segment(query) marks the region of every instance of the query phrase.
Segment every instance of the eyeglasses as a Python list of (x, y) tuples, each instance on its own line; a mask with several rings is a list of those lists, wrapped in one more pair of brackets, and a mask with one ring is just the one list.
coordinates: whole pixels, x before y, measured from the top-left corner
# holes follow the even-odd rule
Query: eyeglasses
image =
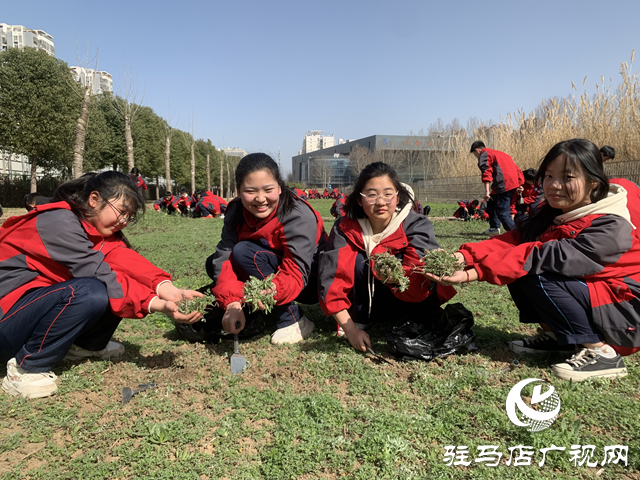
[(118, 215), (116, 220), (116, 224), (119, 225), (121, 224), (127, 226), (133, 226), (137, 223), (137, 219), (133, 218), (131, 215), (127, 215), (116, 207), (109, 201), (107, 199), (107, 202), (114, 210)]
[(367, 194), (359, 193), (365, 200), (368, 204), (373, 205), (377, 202), (379, 198), (382, 198), (385, 203), (388, 204), (392, 203), (395, 198), (398, 194), (398, 192), (393, 193), (385, 193), (381, 195), (373, 193)]

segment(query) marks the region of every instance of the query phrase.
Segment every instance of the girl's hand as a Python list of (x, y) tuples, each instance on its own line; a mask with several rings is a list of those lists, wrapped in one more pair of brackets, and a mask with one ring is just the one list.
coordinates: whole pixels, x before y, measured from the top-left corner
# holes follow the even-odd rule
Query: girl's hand
[(353, 329), (344, 332), (349, 342), (355, 350), (364, 352), (367, 351), (367, 347), (371, 347), (370, 337), (366, 332), (355, 327), (354, 324)]
[(168, 301), (177, 302), (183, 299), (190, 299), (198, 297), (203, 297), (203, 294), (194, 290), (190, 290), (180, 289), (175, 286), (169, 282), (165, 282), (160, 285), (157, 292), (159, 297), (164, 300)]
[[(270, 289), (261, 291), (260, 294), (263, 295), (275, 295), (276, 291), (275, 287)], [(260, 301), (258, 301), (258, 309), (264, 311), (266, 308), (262, 302)]]
[(194, 312), (187, 314), (182, 314), (178, 311), (178, 307), (176, 303), (171, 301), (161, 301), (163, 303), (157, 311), (161, 312), (168, 316), (178, 323), (192, 324), (202, 319), (203, 317), (202, 313), (198, 312)]
[(448, 276), (438, 277), (434, 275), (429, 273), (425, 274), (426, 278), (435, 282), (439, 283), (440, 285), (447, 286), (463, 284), (467, 284), (472, 281), (476, 281), (478, 277), (477, 271), (473, 268), (467, 270), (463, 270), (455, 272), (452, 276)]
[(236, 334), (243, 330), (246, 322), (245, 316), (240, 302), (231, 302), (226, 309), (222, 321), (222, 326), (224, 330), (232, 334)]

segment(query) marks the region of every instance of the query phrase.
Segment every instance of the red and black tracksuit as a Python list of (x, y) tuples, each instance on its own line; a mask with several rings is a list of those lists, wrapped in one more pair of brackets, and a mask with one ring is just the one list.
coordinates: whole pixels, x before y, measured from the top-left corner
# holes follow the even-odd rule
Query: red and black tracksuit
[(501, 221), (506, 231), (511, 230), (516, 226), (511, 216), (511, 206), (513, 202), (515, 190), (524, 183), (524, 176), (520, 168), (516, 165), (511, 157), (505, 153), (487, 148), (481, 150), (478, 160), (478, 166), (482, 173), (481, 179), (483, 183), (491, 182), (491, 198), (488, 204), (488, 209), (490, 224), (490, 228), (498, 228)]
[(215, 217), (225, 213), (226, 211), (227, 203), (225, 200), (209, 191), (207, 191), (197, 200), (199, 201), (193, 200), (191, 205), (194, 211), (194, 214), (202, 217), (214, 216)]
[(206, 270), (215, 283), (212, 291), (220, 308), (225, 309), (232, 302), (244, 303), (244, 284), (251, 275), (262, 280), (272, 273), (276, 274), (273, 281), (276, 287), (275, 299), (276, 306), (268, 317), (275, 319), (278, 329), (291, 325), (301, 319), (304, 313), (295, 301), (310, 304), (317, 303), (317, 261), (319, 252), (325, 248), (326, 236), (320, 215), (306, 202), (288, 190), (281, 195), (291, 195), (293, 210), (283, 215), (276, 210), (267, 219), (259, 220), (246, 210), (238, 197), (229, 203), (220, 242), (214, 254), (206, 260)]
[(467, 200), (462, 200), (458, 201), (459, 208), (454, 212), (453, 216), (456, 218), (461, 218), (465, 220), (469, 220), (472, 216), (472, 215), (476, 214), (476, 208), (473, 204), (473, 200)]
[(358, 221), (343, 217), (339, 217), (334, 224), (325, 251), (320, 254), (319, 279), (319, 298), (321, 307), (326, 315), (332, 315), (344, 310), (348, 311), (353, 321), (364, 324), (393, 315), (403, 314), (426, 320), (432, 315), (439, 315), (439, 305), (455, 296), (455, 289), (451, 287), (443, 287), (426, 279), (416, 268), (422, 265), (420, 260), (427, 251), (440, 248), (436, 240), (431, 221), (425, 216), (411, 211), (398, 229), (374, 248), (371, 255), (386, 252), (401, 259), (405, 274), (412, 280), (409, 288), (402, 293), (394, 286), (384, 283), (377, 277), (373, 260), (367, 260), (362, 229)]
[(187, 195), (183, 196), (181, 196), (177, 201), (177, 207), (181, 213), (182, 215), (186, 216), (190, 214), (191, 212), (191, 208), (192, 200), (191, 196)]
[(341, 193), (331, 206), (330, 212), (334, 218), (340, 217), (345, 215), (344, 207), (347, 199), (347, 194)]
[[(516, 193), (514, 197), (516, 200), (515, 211), (516, 209), (516, 215), (525, 214), (530, 212), (530, 208), (534, 208), (538, 203), (539, 189), (537, 185), (524, 183), (522, 186), (523, 190), (521, 194)], [(520, 203), (520, 198), (522, 199), (522, 203)]]
[(308, 200), (308, 197), (304, 190), (298, 188), (294, 188), (294, 190), (297, 196), (302, 199), (306, 201)]
[(594, 213), (581, 216), (578, 211), (556, 217), (556, 223), (548, 228), (537, 242), (519, 243), (519, 231), (511, 231), (478, 243), (468, 243), (461, 246), (460, 251), (464, 256), (467, 266), (476, 268), (478, 279), (497, 285), (508, 285), (513, 298), (520, 311), (520, 320), (525, 323), (546, 323), (555, 332), (560, 344), (573, 344), (607, 342), (620, 354), (627, 355), (640, 349), (640, 241), (632, 223), (638, 219), (640, 200), (616, 185), (611, 183), (611, 192), (616, 195), (631, 221), (625, 219), (624, 214), (598, 213), (601, 202), (594, 204)]
[(153, 206), (156, 211), (162, 210), (164, 212), (171, 214), (179, 210), (178, 203), (178, 199), (173, 195), (170, 197), (163, 197), (156, 201)]
[(171, 280), (170, 275), (154, 266), (114, 235), (105, 238), (88, 222), (79, 220), (66, 202), (58, 202), (38, 207), (25, 215), (8, 219), (0, 228), (0, 356), (4, 362), (14, 356), (23, 369), (38, 372), (49, 371), (54, 364), (62, 359), (72, 344), (91, 350), (101, 350), (106, 346), (122, 317), (141, 318), (146, 315), (160, 283)]

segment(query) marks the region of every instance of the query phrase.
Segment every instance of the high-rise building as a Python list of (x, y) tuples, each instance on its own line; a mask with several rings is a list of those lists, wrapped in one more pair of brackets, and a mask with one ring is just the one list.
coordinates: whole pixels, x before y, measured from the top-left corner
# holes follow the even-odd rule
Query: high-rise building
[(309, 153), (318, 150), (335, 146), (335, 139), (333, 134), (324, 134), (322, 130), (310, 130), (304, 135), (303, 140), (303, 144), (301, 154)]
[(221, 151), (227, 156), (230, 156), (237, 157), (241, 158), (247, 155), (247, 152), (244, 150), (236, 147), (234, 148), (228, 147)]
[(55, 56), (55, 48), (52, 36), (41, 30), (28, 29), (21, 25), (9, 25), (4, 23), (0, 23), (0, 51), (5, 51), (9, 48), (18, 48), (31, 47), (37, 50), (45, 50), (50, 56)]
[(113, 81), (110, 73), (103, 71), (97, 71), (92, 69), (75, 66), (70, 68), (75, 80), (84, 86), (92, 86), (92, 94), (100, 94), (104, 92), (113, 92)]

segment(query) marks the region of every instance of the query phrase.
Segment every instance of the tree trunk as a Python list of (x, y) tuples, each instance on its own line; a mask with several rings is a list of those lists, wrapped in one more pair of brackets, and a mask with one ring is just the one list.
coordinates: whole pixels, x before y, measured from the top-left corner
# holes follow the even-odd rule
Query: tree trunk
[(134, 160), (133, 141), (131, 131), (131, 118), (130, 114), (125, 114), (124, 118), (125, 122), (125, 138), (127, 154), (128, 172), (132, 170), (134, 166)]
[(159, 193), (159, 176), (156, 176), (156, 183), (155, 194), (156, 192), (155, 200), (159, 199), (160, 198)]
[(231, 192), (231, 184), (230, 179), (231, 181), (230, 168), (228, 161), (227, 163), (227, 198), (229, 199), (232, 197)]
[(36, 176), (37, 169), (38, 157), (34, 155), (30, 156), (31, 171), (30, 180), (30, 193), (36, 193), (37, 191), (37, 174)]
[(192, 195), (195, 190), (195, 164), (194, 147), (195, 143), (193, 141), (191, 144), (190, 152), (191, 182), (191, 193)]
[(89, 121), (89, 114), (91, 99), (91, 86), (86, 86), (81, 106), (81, 112), (76, 125), (76, 133), (73, 157), (73, 172), (74, 178), (79, 178), (83, 173), (83, 157), (85, 146), (85, 139)]
[(224, 196), (223, 189), (223, 171), (224, 157), (221, 156), (220, 161), (220, 169), (219, 186), (218, 193), (220, 196)]
[(165, 151), (164, 155), (165, 163), (165, 180), (166, 182), (165, 187), (165, 191), (170, 191), (171, 189), (170, 161), (170, 152), (171, 138), (171, 134), (167, 134), (166, 141)]
[(206, 162), (206, 167), (207, 187), (207, 191), (211, 191), (211, 187), (210, 170), (210, 155), (211, 154), (207, 153)]

